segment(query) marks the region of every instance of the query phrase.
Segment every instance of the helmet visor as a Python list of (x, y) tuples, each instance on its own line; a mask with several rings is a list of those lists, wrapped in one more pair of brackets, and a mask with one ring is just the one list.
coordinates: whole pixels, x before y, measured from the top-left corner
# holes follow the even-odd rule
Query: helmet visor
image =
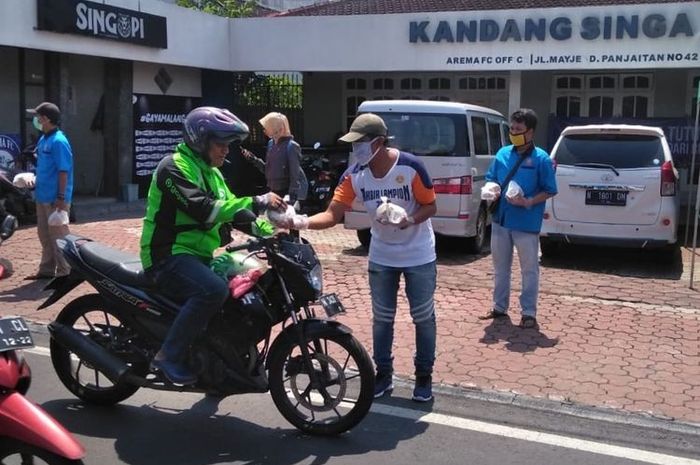
[(244, 140), (249, 134), (244, 134), (219, 131), (215, 132), (211, 133), (209, 140), (218, 143), (231, 144), (231, 143)]

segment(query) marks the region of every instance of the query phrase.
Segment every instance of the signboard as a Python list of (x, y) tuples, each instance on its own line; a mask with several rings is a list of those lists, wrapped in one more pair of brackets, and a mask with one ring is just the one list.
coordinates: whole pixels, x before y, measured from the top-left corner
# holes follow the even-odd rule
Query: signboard
[(84, 0), (37, 0), (37, 29), (62, 33), (69, 33), (119, 41), (160, 48), (167, 49), (167, 21), (165, 17), (140, 12)]
[(188, 112), (200, 104), (200, 98), (141, 94), (135, 94), (133, 98), (134, 136), (134, 178), (139, 187), (140, 196), (146, 193), (153, 172), (162, 158), (173, 153), (174, 149), (178, 143), (182, 142), (182, 124)]
[[(233, 69), (263, 71), (277, 69), (294, 69), (298, 71), (382, 72), (417, 71), (456, 72), (534, 70), (556, 70), (700, 68), (700, 8), (696, 2), (620, 4), (586, 6), (429, 12), (318, 17), (311, 21), (308, 16), (274, 18), (249, 18), (232, 20), (236, 27), (231, 29), (231, 65)], [(304, 47), (289, 47), (289, 37)], [(269, 21), (274, 21), (274, 28), (267, 27)], [(479, 2), (486, 7), (490, 2)], [(274, 68), (269, 58), (274, 57)], [(377, 31), (382, 31), (378, 41)]]
[(674, 161), (674, 165), (678, 168), (689, 168), (691, 163), (693, 136), (693, 122), (688, 118), (623, 118), (619, 117), (603, 119), (599, 118), (561, 118), (554, 116), (550, 116), (548, 130), (548, 152), (552, 149), (561, 132), (568, 126), (594, 124), (626, 124), (652, 126), (661, 128), (665, 135)]
[(17, 134), (0, 134), (0, 168), (13, 169), (17, 168), (20, 163), (20, 156), (21, 152), (20, 145), (20, 136)]

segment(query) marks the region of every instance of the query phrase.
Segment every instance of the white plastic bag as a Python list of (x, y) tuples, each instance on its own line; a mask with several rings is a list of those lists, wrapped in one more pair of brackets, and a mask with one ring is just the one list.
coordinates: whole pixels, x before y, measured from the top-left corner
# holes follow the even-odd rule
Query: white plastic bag
[(491, 201), (496, 200), (499, 195), (500, 195), (501, 189), (499, 184), (494, 182), (486, 182), (481, 190), (481, 200)]
[(69, 216), (67, 212), (63, 210), (58, 210), (58, 209), (51, 213), (48, 219), (48, 226), (63, 226), (69, 224)]
[(513, 199), (519, 196), (523, 196), (525, 194), (524, 193), (521, 187), (516, 181), (510, 181), (506, 192), (506, 197), (509, 199)]
[(35, 177), (34, 173), (28, 172), (24, 173), (20, 173), (15, 176), (13, 180), (13, 185), (19, 188), (26, 188), (30, 185), (34, 185), (36, 177)]
[(377, 221), (383, 224), (389, 224), (398, 225), (408, 217), (406, 210), (402, 207), (389, 201), (387, 197), (382, 196), (381, 199), (382, 202), (377, 209), (376, 216)]
[(289, 220), (293, 219), (296, 214), (294, 207), (292, 205), (288, 205), (285, 211), (283, 212), (273, 209), (268, 209), (267, 212), (268, 219), (276, 226), (284, 225), (288, 224)]

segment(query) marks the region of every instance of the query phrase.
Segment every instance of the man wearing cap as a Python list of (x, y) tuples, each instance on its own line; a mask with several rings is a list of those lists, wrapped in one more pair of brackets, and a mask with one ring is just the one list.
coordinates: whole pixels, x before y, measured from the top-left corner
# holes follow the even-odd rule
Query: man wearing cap
[(60, 113), (58, 106), (49, 102), (43, 102), (33, 109), (27, 110), (33, 117), (33, 126), (42, 133), (37, 143), (36, 150), (36, 184), (35, 193), (38, 235), (42, 248), (41, 261), (37, 273), (25, 279), (46, 279), (69, 274), (70, 268), (57, 246), (56, 239), (63, 237), (69, 233), (68, 225), (50, 226), (48, 222), (49, 217), (55, 210), (61, 210), (68, 214), (72, 198), (73, 184), (73, 159), (71, 146), (63, 132), (59, 129)]
[[(431, 179), (423, 163), (416, 156), (387, 146), (389, 138), (387, 127), (379, 115), (365, 113), (354, 119), (349, 132), (339, 140), (351, 144), (356, 163), (350, 166), (343, 176), (326, 211), (310, 217), (298, 215), (281, 226), (297, 229), (326, 229), (338, 224), (356, 197), (364, 204), (372, 220), (368, 267), (373, 316), (373, 356), (377, 368), (375, 398), (393, 390), (393, 363), (392, 348), (399, 281), (402, 274), (405, 280), (405, 288), (416, 333), (415, 339), (416, 351), (414, 359), (416, 381), (413, 393), (414, 401), (426, 402), (432, 399), (432, 374), (435, 357), (436, 327), (434, 304), (434, 293), (436, 285), (436, 266), (435, 239), (430, 219), (436, 212), (435, 195)], [(403, 208), (405, 212), (398, 224), (386, 222), (377, 217), (377, 209), (384, 201), (380, 198), (385, 196), (390, 203)]]

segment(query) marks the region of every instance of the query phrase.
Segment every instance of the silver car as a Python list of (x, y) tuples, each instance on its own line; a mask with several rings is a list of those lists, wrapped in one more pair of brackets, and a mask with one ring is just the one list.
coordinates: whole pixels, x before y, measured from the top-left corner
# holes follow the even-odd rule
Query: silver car
[(561, 243), (583, 244), (643, 248), (677, 248), (677, 232), (679, 220), (680, 200), (678, 177), (664, 133), (660, 128), (634, 125), (590, 125), (568, 127), (562, 132), (550, 155), (555, 164), (558, 194), (547, 201), (540, 241), (543, 255), (554, 254)]

